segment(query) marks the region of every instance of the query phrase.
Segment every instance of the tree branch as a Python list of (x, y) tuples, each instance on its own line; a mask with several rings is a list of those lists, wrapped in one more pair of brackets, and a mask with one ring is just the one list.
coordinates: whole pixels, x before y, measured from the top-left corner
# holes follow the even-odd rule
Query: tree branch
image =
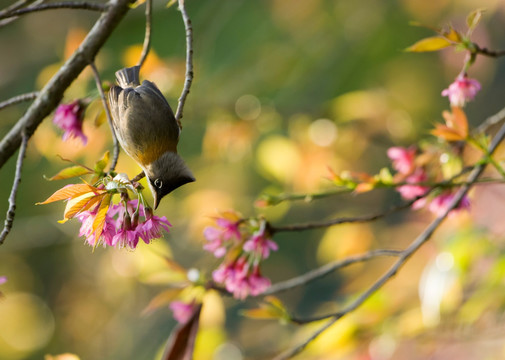
[(19, 185), (21, 181), (21, 172), (26, 151), (28, 141), (28, 137), (24, 133), (22, 136), (22, 142), (20, 148), (16, 165), (16, 169), (13, 184), (9, 198), (9, 207), (7, 211), (3, 229), (0, 235), (0, 245), (3, 244), (12, 227), (14, 221), (16, 206), (16, 197)]
[(300, 276), (274, 284), (264, 292), (260, 296), (270, 295), (288, 290), (308, 283), (317, 279), (321, 278), (334, 271), (355, 263), (367, 261), (373, 258), (381, 256), (389, 256), (396, 257), (401, 255), (403, 251), (393, 250), (381, 249), (379, 250), (371, 251), (364, 254), (350, 257), (330, 263), (324, 265), (316, 269), (310, 271)]
[(100, 4), (96, 3), (78, 2), (61, 2), (59, 3), (53, 3), (43, 4), (17, 9), (0, 14), (0, 20), (9, 18), (14, 17), (18, 17), (29, 13), (42, 11), (46, 10), (63, 9), (76, 9), (96, 11), (103, 12), (107, 10), (107, 5)]
[(18, 103), (35, 99), (38, 96), (39, 92), (35, 91), (33, 92), (27, 93), (16, 96), (13, 97), (0, 103), (0, 110), (12, 105), (14, 105)]
[(490, 50), (484, 47), (484, 48), (479, 47), (478, 45), (474, 43), (475, 48), (475, 52), (478, 54), (484, 55), (485, 56), (497, 58), (498, 57), (505, 56), (505, 50), (500, 50), (496, 51), (494, 50)]
[(116, 167), (119, 155), (119, 143), (114, 129), (111, 115), (109, 107), (103, 90), (102, 83), (99, 73), (94, 62), (90, 62), (90, 66), (93, 72), (97, 88), (99, 92), (102, 102), (107, 119), (111, 132), (113, 140), (113, 156), (111, 165), (109, 171), (114, 171), (115, 167)]
[(179, 8), (184, 22), (186, 34), (186, 68), (185, 81), (183, 89), (180, 97), (178, 101), (178, 105), (176, 113), (175, 118), (181, 127), (180, 119), (181, 120), (183, 116), (183, 110), (185, 103), (187, 97), (189, 93), (193, 78), (193, 48), (192, 41), (193, 43), (192, 25), (188, 15), (185, 8), (185, 0), (178, 0), (179, 4)]
[(102, 14), (79, 47), (39, 93), (39, 95), (28, 109), (23, 116), (4, 137), (0, 143), (0, 169), (10, 157), (11, 157), (20, 145), (23, 131), (27, 137), (31, 137), (38, 126), (43, 120), (58, 104), (61, 100), (65, 91), (80, 73), (94, 58), (112, 32), (129, 9), (130, 0), (111, 0), (108, 4), (108, 11)]
[[(297, 320), (300, 322), (310, 322), (329, 318), (329, 321), (303, 342), (276, 357), (275, 360), (282, 360), (289, 359), (302, 351), (311, 342), (340, 318), (355, 310), (360, 306), (371, 296), (395, 276), (400, 269), (406, 262), (423, 244), (429, 240), (435, 231), (446, 218), (451, 211), (457, 207), (463, 197), (465, 196), (472, 185), (481, 176), (486, 166), (485, 162), (476, 166), (469, 176), (467, 184), (462, 185), (443, 214), (439, 216), (402, 252), (399, 258), (386, 273), (385, 273), (360, 296), (341, 311), (337, 313), (325, 315), (316, 318), (304, 320)], [(493, 154), (498, 146), (505, 139), (505, 125), (504, 123), (488, 148), (488, 154)]]
[(150, 49), (151, 41), (152, 16), (152, 0), (147, 0), (146, 3), (146, 7), (145, 12), (146, 20), (145, 35), (144, 39), (143, 48), (140, 59), (137, 65), (141, 67), (145, 61)]
[[(387, 216), (394, 213), (408, 208), (417, 200), (422, 197), (420, 197), (401, 205), (391, 208), (381, 213), (369, 215), (353, 217), (331, 219), (326, 221), (309, 223), (301, 224), (297, 224), (278, 226), (268, 226), (271, 233), (290, 231), (301, 231), (314, 229), (326, 227), (348, 223), (357, 223), (370, 222)], [(427, 195), (426, 193), (423, 197)]]

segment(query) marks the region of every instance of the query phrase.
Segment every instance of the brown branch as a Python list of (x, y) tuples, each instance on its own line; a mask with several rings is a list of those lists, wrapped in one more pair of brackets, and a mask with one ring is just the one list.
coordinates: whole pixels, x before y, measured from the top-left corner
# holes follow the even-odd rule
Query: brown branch
[(35, 91), (33, 92), (27, 93), (16, 96), (13, 97), (0, 103), (0, 110), (12, 105), (14, 105), (18, 103), (35, 99), (38, 96), (39, 92)]
[(0, 143), (0, 169), (14, 153), (21, 143), (22, 133), (24, 132), (27, 137), (31, 137), (38, 126), (46, 116), (48, 116), (61, 100), (65, 91), (81, 72), (94, 58), (112, 32), (129, 9), (130, 0), (114, 0), (109, 3), (107, 11), (102, 14), (79, 47), (45, 86), (39, 93), (39, 95), (27, 110), (23, 116), (4, 137)]
[(505, 56), (505, 50), (490, 50), (484, 47), (482, 48), (478, 46), (478, 45), (474, 43), (473, 45), (475, 46), (475, 53), (480, 54), (485, 56), (497, 58), (498, 57)]
[(361, 255), (353, 256), (324, 265), (316, 269), (310, 271), (300, 276), (274, 284), (264, 292), (261, 296), (273, 294), (289, 290), (296, 287), (304, 285), (310, 282), (323, 277), (332, 272), (355, 263), (367, 261), (373, 258), (383, 256), (388, 256), (392, 257), (401, 256), (402, 251), (395, 250), (381, 249), (379, 250), (371, 251)]
[(107, 10), (107, 6), (102, 4), (95, 3), (79, 2), (61, 2), (59, 3), (53, 3), (43, 4), (17, 9), (7, 12), (0, 14), (0, 20), (9, 18), (14, 17), (18, 17), (30, 13), (48, 10), (61, 9), (76, 9), (96, 11), (103, 12)]
[(178, 0), (179, 4), (179, 8), (184, 22), (186, 35), (186, 68), (185, 81), (183, 89), (180, 97), (178, 101), (178, 105), (175, 117), (180, 126), (180, 121), (183, 116), (183, 110), (187, 96), (188, 96), (193, 79), (193, 42), (192, 25), (188, 15), (185, 8), (185, 0)]
[[(467, 193), (473, 184), (480, 176), (483, 172), (487, 164), (483, 163), (476, 166), (469, 176), (468, 183), (464, 185), (459, 189), (443, 214), (438, 217), (402, 252), (399, 258), (386, 273), (385, 273), (361, 295), (349, 305), (339, 312), (325, 315), (315, 318), (297, 321), (304, 323), (325, 319), (329, 319), (327, 323), (320, 328), (307, 339), (303, 342), (276, 357), (275, 360), (282, 360), (289, 359), (301, 352), (306, 346), (339, 319), (355, 310), (360, 306), (385, 284), (392, 279), (406, 262), (423, 244), (429, 240), (435, 231), (446, 218), (451, 211), (457, 207), (461, 200)], [(488, 155), (493, 154), (498, 146), (505, 138), (505, 123), (494, 138), (488, 149)]]
[(5, 239), (9, 233), (12, 228), (15, 216), (16, 204), (16, 197), (19, 185), (21, 181), (21, 172), (26, 151), (28, 141), (28, 137), (24, 133), (22, 136), (22, 141), (19, 152), (18, 156), (13, 184), (10, 195), (8, 200), (9, 204), (9, 207), (7, 211), (3, 229), (0, 235), (0, 246), (4, 243)]
[(102, 102), (107, 119), (111, 132), (113, 140), (113, 156), (111, 165), (109, 171), (114, 171), (115, 167), (116, 167), (119, 155), (119, 143), (114, 129), (111, 115), (109, 107), (103, 90), (102, 83), (99, 73), (94, 62), (90, 62), (90, 66), (93, 72), (97, 88), (99, 92)]
[(151, 39), (152, 17), (152, 0), (147, 0), (146, 3), (146, 7), (145, 11), (146, 21), (145, 34), (141, 56), (139, 62), (136, 64), (140, 67), (143, 67), (142, 66), (145, 61), (150, 49), (151, 43)]
[(417, 200), (427, 195), (426, 194), (422, 196), (406, 203), (389, 209), (383, 212), (375, 214), (362, 216), (343, 218), (338, 218), (320, 222), (316, 222), (301, 224), (297, 224), (278, 226), (274, 226), (270, 225), (269, 229), (272, 233), (290, 231), (301, 231), (314, 229), (328, 227), (336, 225), (351, 223), (357, 223), (370, 222), (382, 218), (399, 211), (404, 210), (408, 208)]

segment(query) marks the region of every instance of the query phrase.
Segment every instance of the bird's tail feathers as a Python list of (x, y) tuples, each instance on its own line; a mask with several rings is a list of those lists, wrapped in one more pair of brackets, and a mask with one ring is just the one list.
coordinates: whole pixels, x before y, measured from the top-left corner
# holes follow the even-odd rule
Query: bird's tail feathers
[(123, 88), (125, 88), (129, 86), (136, 86), (140, 85), (139, 75), (140, 67), (139, 65), (127, 68), (124, 68), (120, 70), (115, 73), (118, 84)]

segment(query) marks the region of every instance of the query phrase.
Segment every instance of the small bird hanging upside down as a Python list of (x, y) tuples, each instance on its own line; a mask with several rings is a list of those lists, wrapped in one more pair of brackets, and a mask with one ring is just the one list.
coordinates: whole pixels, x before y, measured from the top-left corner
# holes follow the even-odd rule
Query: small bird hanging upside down
[(177, 188), (189, 182), (196, 180), (182, 158), (177, 153), (177, 146), (181, 129), (180, 125), (176, 120), (168, 102), (154, 83), (145, 79), (140, 85), (139, 76), (139, 66), (122, 69), (116, 72), (116, 78), (119, 85), (112, 87), (109, 93), (109, 99), (114, 129), (119, 142), (126, 153), (137, 162), (143, 170), (154, 198), (154, 208), (156, 209), (163, 197)]

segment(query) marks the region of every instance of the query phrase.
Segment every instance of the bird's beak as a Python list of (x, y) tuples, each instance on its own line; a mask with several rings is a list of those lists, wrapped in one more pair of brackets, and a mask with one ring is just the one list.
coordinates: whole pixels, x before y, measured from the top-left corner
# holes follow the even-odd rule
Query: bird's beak
[(153, 193), (153, 208), (156, 210), (159, 204), (159, 201), (160, 199), (158, 194), (155, 190)]

